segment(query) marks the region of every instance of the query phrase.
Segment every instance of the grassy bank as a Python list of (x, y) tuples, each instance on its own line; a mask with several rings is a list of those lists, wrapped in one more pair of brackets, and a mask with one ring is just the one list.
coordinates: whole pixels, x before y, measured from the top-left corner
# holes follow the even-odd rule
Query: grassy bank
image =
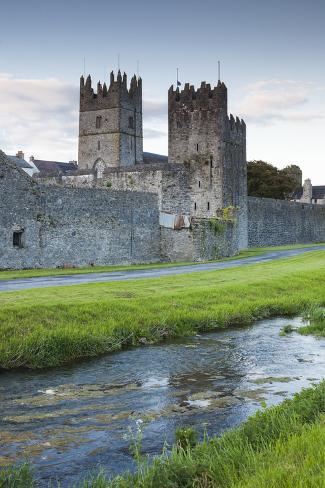
[(102, 283), (1, 293), (0, 298), (0, 368), (26, 367), (35, 368), (60, 365), (64, 363), (113, 351), (127, 345), (134, 345), (148, 341), (157, 341), (170, 337), (185, 335), (231, 325), (244, 325), (260, 318), (282, 314), (290, 315), (300, 313), (308, 306), (325, 306), (325, 251), (317, 251), (292, 258), (239, 268), (207, 272), (200, 272), (184, 275), (126, 282)]
[(174, 447), (170, 455), (155, 459), (151, 466), (142, 466), (135, 475), (125, 475), (106, 483), (103, 476), (85, 486), (96, 488), (130, 488), (137, 487), (146, 488), (189, 487), (248, 488), (293, 488), (322, 487), (325, 477), (324, 449), (325, 441), (325, 381), (316, 387), (302, 391), (291, 400), (286, 400), (279, 406), (259, 412), (236, 429), (226, 433), (219, 438), (204, 441), (193, 448), (185, 448)]
[(325, 308), (321, 307), (315, 307), (308, 311), (305, 317), (311, 324), (298, 328), (298, 332), (303, 335), (309, 335), (309, 334), (320, 337), (325, 337)]
[[(281, 405), (260, 411), (237, 428), (226, 433), (220, 437), (205, 440), (193, 447), (182, 447), (175, 445), (169, 454), (156, 457), (150, 466), (145, 462), (140, 463), (136, 474), (124, 474), (109, 481), (102, 474), (81, 484), (79, 488), (211, 488), (322, 488), (325, 475), (324, 450), (325, 440), (325, 381), (315, 387), (304, 390), (292, 399), (284, 401)], [(33, 480), (28, 468), (24, 467), (0, 472), (0, 488), (34, 488), (38, 485)]]
[[(12, 270), (0, 270), (0, 280), (5, 280), (29, 278), (36, 277), (59, 276), (107, 272), (133, 270), (133, 271), (147, 269), (166, 268), (170, 267), (191, 265), (200, 263), (181, 262), (173, 263), (157, 263), (149, 264), (127, 265), (92, 266), (91, 267), (69, 268), (64, 269), (60, 268), (40, 269)], [(282, 246), (261, 248), (251, 248), (240, 252), (239, 255), (228, 258), (221, 259), (221, 261), (231, 260), (263, 255), (267, 252), (313, 247), (321, 245), (325, 245), (325, 243), (318, 243), (316, 244), (303, 244)]]

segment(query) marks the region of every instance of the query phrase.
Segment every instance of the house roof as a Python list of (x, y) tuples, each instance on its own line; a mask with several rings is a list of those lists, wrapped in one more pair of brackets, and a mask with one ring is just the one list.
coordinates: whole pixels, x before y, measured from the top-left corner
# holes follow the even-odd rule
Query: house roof
[(32, 167), (28, 162), (23, 159), (20, 158), (16, 156), (7, 155), (8, 158), (15, 164), (19, 167), (25, 169), (33, 169), (33, 165)]
[(33, 162), (39, 171), (43, 173), (65, 173), (69, 171), (74, 171), (78, 169), (77, 164), (73, 162), (66, 163), (66, 162), (51, 161), (34, 159)]
[[(315, 199), (325, 199), (325, 185), (322, 185), (318, 186), (312, 186), (312, 198)], [(296, 190), (295, 191), (293, 195), (294, 198), (300, 200), (303, 194), (303, 187), (301, 187)]]

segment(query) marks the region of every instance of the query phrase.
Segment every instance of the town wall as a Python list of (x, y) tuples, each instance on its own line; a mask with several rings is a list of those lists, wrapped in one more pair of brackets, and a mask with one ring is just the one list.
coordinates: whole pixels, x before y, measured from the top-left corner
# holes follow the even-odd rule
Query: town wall
[(248, 247), (254, 247), (275, 246), (279, 245), (308, 243), (325, 241), (325, 206), (309, 204), (305, 204), (273, 199), (252, 197), (248, 197)]
[[(4, 159), (0, 153), (0, 269), (46, 267), (96, 265), (130, 263), (155, 262), (160, 261), (160, 239), (159, 212), (157, 195), (149, 193), (114, 191), (103, 188), (73, 188), (39, 184)], [(13, 235), (15, 231), (22, 232), (22, 247), (14, 246)]]

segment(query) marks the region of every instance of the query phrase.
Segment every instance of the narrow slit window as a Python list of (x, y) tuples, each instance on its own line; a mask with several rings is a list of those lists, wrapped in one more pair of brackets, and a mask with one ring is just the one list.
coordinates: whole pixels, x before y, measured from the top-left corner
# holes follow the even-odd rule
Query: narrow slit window
[(197, 205), (195, 201), (194, 206), (194, 210), (197, 210)]
[(134, 128), (134, 119), (133, 117), (129, 117), (129, 123), (128, 127), (132, 129)]
[(102, 124), (102, 118), (101, 116), (97, 116), (96, 119), (96, 127), (97, 129), (101, 128)]
[(199, 180), (198, 183), (199, 189), (201, 186), (201, 182)]
[(199, 144), (196, 144), (196, 150), (199, 151)]
[(100, 150), (101, 148), (101, 144), (99, 140), (97, 143), (97, 149)]
[(210, 202), (207, 202), (207, 210), (210, 210)]
[(20, 248), (24, 247), (23, 246), (23, 231), (16, 231), (14, 232), (13, 233), (13, 247)]
[(213, 160), (211, 155), (210, 160), (210, 166), (212, 169), (213, 165)]

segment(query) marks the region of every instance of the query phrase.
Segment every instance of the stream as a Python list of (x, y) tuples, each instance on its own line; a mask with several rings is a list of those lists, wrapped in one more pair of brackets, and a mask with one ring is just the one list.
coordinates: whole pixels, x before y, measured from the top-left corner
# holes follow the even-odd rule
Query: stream
[(285, 325), (301, 326), (301, 319), (276, 318), (260, 321), (247, 328), (233, 328), (128, 350), (53, 370), (0, 372), (0, 467), (29, 460), (42, 487), (47, 486), (50, 479), (60, 480), (62, 488), (69, 486), (102, 467), (109, 477), (135, 467), (129, 450), (131, 438), (140, 426), (143, 431), (142, 452), (150, 456), (160, 453), (165, 443), (172, 444), (176, 427), (194, 426), (202, 436), (205, 431), (211, 437), (237, 425), (261, 407), (261, 402), (266, 402), (267, 406), (278, 403), (305, 387), (317, 382), (325, 376), (325, 341), (311, 336), (302, 336), (295, 332), (283, 337), (279, 336), (280, 329)]

